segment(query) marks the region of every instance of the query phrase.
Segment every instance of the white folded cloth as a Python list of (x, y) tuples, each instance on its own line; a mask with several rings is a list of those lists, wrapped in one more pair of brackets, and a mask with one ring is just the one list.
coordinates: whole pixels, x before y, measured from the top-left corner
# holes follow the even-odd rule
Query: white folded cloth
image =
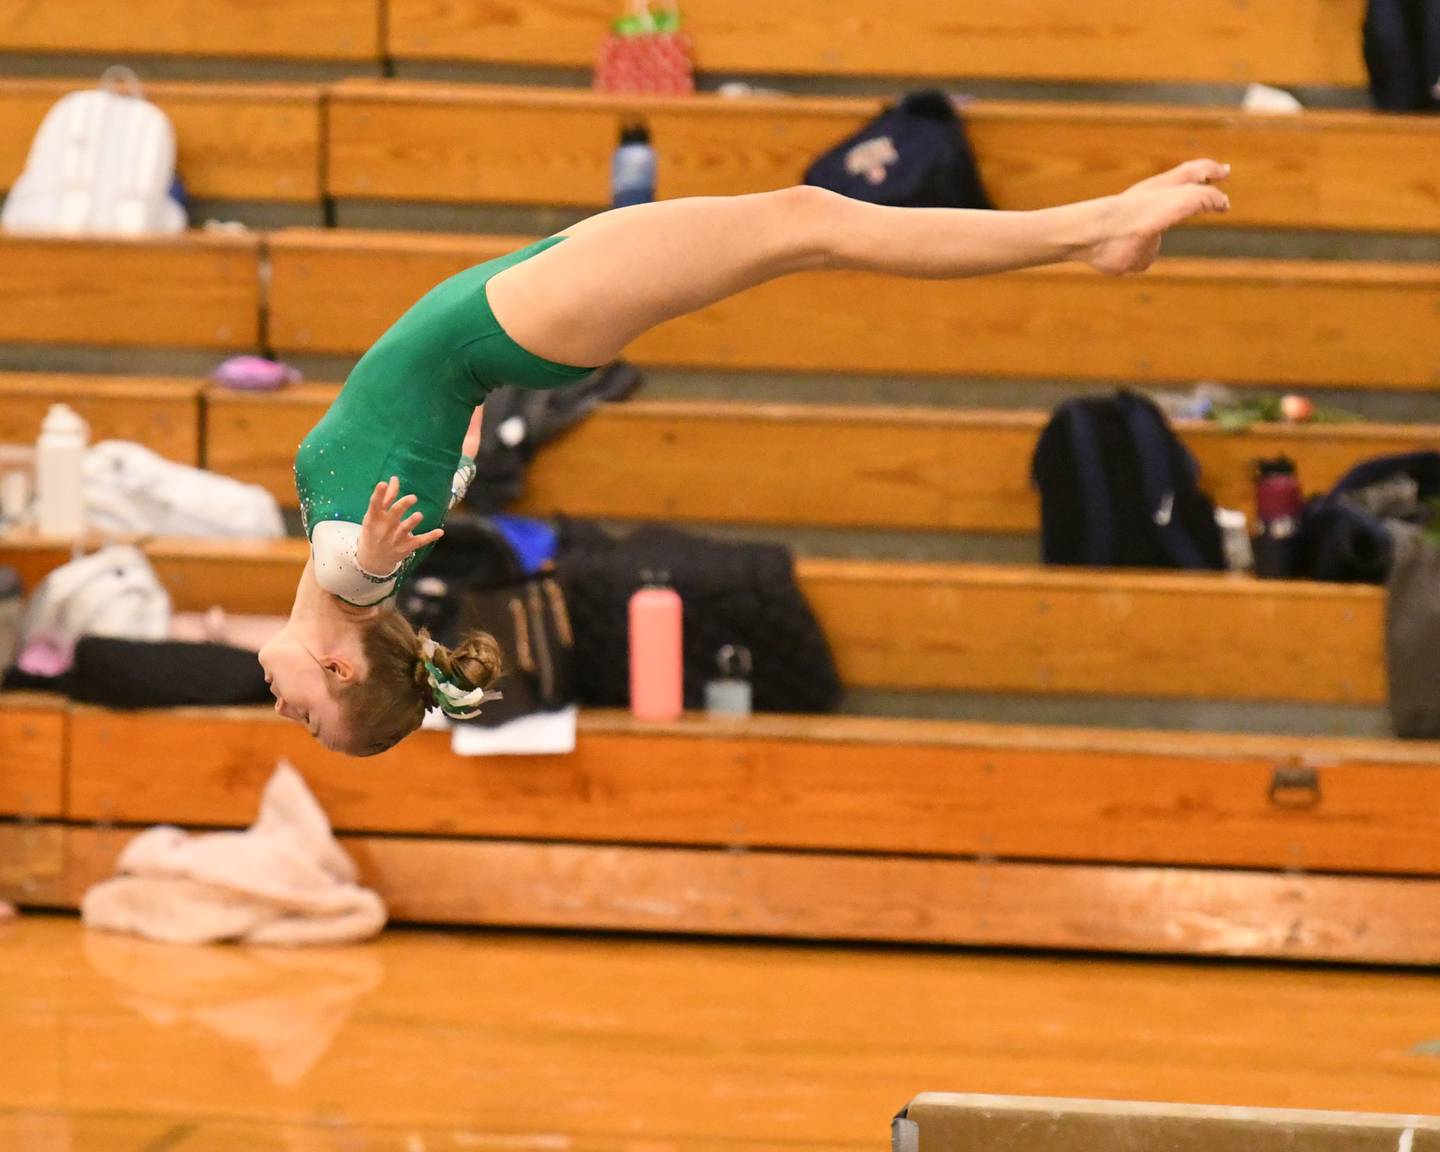
[(452, 726), (452, 752), (462, 756), (505, 755), (560, 755), (574, 753), (577, 744), (578, 707), (573, 705), (553, 712), (530, 714), (493, 728), (461, 723)]
[(149, 829), (129, 843), (118, 861), (120, 876), (92, 887), (82, 901), (82, 916), (87, 927), (134, 934), (171, 943), (199, 943), (232, 940), (258, 944), (294, 945), (351, 942), (371, 938), (385, 926), (386, 908), (377, 894), (358, 885), (356, 867), (332, 836), (328, 820), (295, 768), (282, 761), (264, 790), (258, 821), (246, 831), (192, 835), (168, 825)]

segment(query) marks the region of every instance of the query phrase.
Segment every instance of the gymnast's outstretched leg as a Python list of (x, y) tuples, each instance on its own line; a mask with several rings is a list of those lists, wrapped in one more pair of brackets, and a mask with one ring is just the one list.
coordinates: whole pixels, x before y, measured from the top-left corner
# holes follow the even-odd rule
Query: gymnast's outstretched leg
[(736, 197), (697, 197), (636, 206), (599, 214), (562, 233), (567, 240), (495, 276), (487, 286), (491, 307), (511, 338), (532, 353), (565, 364), (600, 364), (615, 358), (627, 344), (650, 328), (770, 280), (803, 270), (858, 269), (918, 278), (958, 278), (1081, 259), (1110, 274), (1144, 270), (1155, 257), (1162, 232), (1192, 214), (1226, 211), (1229, 199), (1211, 184), (1226, 177), (1227, 166), (1197, 159), (1115, 196), (1028, 213), (880, 207), (807, 186)]

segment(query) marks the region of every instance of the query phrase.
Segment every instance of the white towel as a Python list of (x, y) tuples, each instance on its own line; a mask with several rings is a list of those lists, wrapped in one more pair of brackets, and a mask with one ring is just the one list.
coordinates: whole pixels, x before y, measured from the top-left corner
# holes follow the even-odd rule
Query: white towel
[(557, 711), (524, 716), (492, 729), (472, 724), (457, 724), (453, 726), (452, 751), (461, 756), (504, 755), (562, 755), (574, 753), (577, 741), (578, 707), (572, 706)]
[(385, 924), (386, 909), (377, 894), (358, 885), (355, 866), (333, 837), (327, 818), (295, 769), (282, 761), (264, 790), (259, 818), (248, 831), (193, 835), (166, 825), (147, 830), (127, 845), (118, 863), (121, 876), (90, 888), (81, 905), (87, 927), (134, 934), (170, 943), (200, 943), (227, 940), (283, 945), (353, 942), (375, 936)]

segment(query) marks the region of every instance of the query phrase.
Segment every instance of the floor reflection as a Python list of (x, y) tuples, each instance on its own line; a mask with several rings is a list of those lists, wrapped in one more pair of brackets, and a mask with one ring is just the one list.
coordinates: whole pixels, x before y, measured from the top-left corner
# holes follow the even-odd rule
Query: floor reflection
[(378, 951), (366, 947), (302, 950), (224, 946), (175, 946), (107, 933), (86, 932), (83, 939), (83, 954), (94, 970), (118, 988), (117, 1001), (161, 1028), (188, 1022), (200, 1024), (223, 1039), (253, 1052), (270, 1080), (279, 1087), (297, 1086), (327, 1051), (359, 1002), (383, 983), (384, 966)]

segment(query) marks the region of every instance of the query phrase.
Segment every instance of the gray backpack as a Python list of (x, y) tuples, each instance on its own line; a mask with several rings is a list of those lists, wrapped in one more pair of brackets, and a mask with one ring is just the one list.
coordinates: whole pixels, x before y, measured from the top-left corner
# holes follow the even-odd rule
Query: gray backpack
[(1386, 652), (1391, 722), (1397, 737), (1416, 739), (1440, 739), (1440, 547), (1418, 530), (1397, 534), (1389, 579), (1386, 618)]
[(23, 616), (23, 601), (21, 581), (17, 572), (8, 566), (0, 566), (0, 677), (13, 663), (18, 650)]

